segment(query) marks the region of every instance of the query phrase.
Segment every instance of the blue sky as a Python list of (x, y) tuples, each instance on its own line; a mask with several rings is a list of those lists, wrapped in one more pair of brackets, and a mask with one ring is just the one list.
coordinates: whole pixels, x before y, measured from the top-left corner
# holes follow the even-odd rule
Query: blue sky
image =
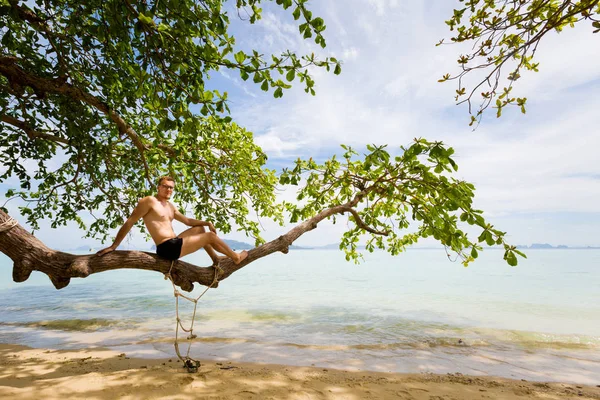
[[(458, 177), (474, 183), (477, 187), (475, 203), (497, 227), (508, 232), (509, 242), (516, 244), (542, 243), (600, 246), (597, 230), (600, 225), (600, 167), (598, 153), (600, 146), (600, 48), (590, 23), (546, 36), (536, 54), (541, 67), (539, 73), (523, 73), (514, 90), (516, 95), (528, 97), (527, 115), (523, 115), (516, 109), (506, 110), (499, 120), (492, 109), (475, 132), (469, 127), (466, 107), (453, 105), (455, 83), (437, 83), (442, 74), (457, 72), (456, 59), (461, 52), (459, 45), (435, 47), (440, 38), (451, 37), (445, 23), (458, 1), (333, 0), (308, 3), (310, 9), (325, 20), (327, 48), (323, 49), (300, 37), (295, 20), (273, 4), (263, 4), (263, 19), (254, 25), (239, 20), (229, 3), (233, 32), (241, 49), (254, 48), (267, 55), (289, 49), (301, 54), (314, 52), (322, 57), (333, 56), (344, 60), (342, 74), (338, 76), (318, 70), (314, 71), (317, 96), (306, 95), (298, 83), (280, 99), (275, 99), (250, 81), (244, 83), (236, 72), (226, 71), (214, 75), (208, 86), (229, 92), (232, 118), (255, 134), (255, 140), (268, 154), (270, 167), (279, 169), (298, 157), (326, 157), (340, 152), (339, 143), (345, 143), (360, 148), (369, 143), (388, 144), (392, 147), (408, 144), (414, 137), (441, 140), (455, 149), (459, 166)], [(61, 233), (45, 228), (36, 234), (51, 247), (77, 247), (81, 233), (75, 227), (61, 228)], [(321, 224), (317, 232), (311, 232), (297, 242), (301, 245), (315, 245), (337, 242), (346, 224)], [(273, 239), (287, 229), (262, 220), (266, 239)], [(144, 237), (134, 234), (128, 241), (130, 246), (144, 247)], [(282, 198), (292, 199), (294, 194), (289, 190), (280, 193)], [(241, 234), (229, 234), (229, 239), (248, 240)]]

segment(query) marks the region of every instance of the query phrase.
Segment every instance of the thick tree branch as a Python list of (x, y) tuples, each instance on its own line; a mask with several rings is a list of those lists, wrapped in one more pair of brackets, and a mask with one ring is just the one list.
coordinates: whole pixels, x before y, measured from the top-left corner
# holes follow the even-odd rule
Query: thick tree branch
[(41, 139), (63, 144), (67, 145), (70, 143), (67, 139), (37, 131), (29, 126), (26, 122), (22, 121), (10, 116), (6, 115), (0, 116), (0, 121), (7, 123), (16, 127), (20, 129), (25, 132), (29, 139)]
[[(151, 270), (167, 274), (171, 266), (170, 262), (151, 253), (136, 251), (115, 251), (101, 257), (94, 255), (75, 255), (51, 249), (18, 224), (8, 230), (0, 233), (0, 251), (8, 256), (14, 262), (13, 271), (13, 281), (22, 282), (28, 279), (32, 271), (39, 271), (47, 275), (57, 289), (65, 288), (72, 278), (84, 278), (95, 273), (117, 269), (127, 268)], [(274, 240), (249, 251), (248, 257), (241, 263), (236, 265), (229, 259), (223, 259), (219, 265), (219, 280), (225, 279), (238, 270), (258, 259), (279, 251), (287, 254), (291, 244), (303, 234), (316, 228), (319, 222), (335, 214), (352, 213), (360, 227), (364, 229), (371, 229), (356, 217), (353, 207), (359, 202), (361, 197), (357, 196), (353, 201), (326, 209), (315, 216), (301, 223), (285, 234)], [(207, 286), (212, 284), (215, 271), (213, 267), (199, 267), (179, 260), (174, 263), (171, 274), (176, 285), (187, 291), (191, 291), (196, 283)], [(9, 215), (0, 209), (0, 223), (10, 219)]]

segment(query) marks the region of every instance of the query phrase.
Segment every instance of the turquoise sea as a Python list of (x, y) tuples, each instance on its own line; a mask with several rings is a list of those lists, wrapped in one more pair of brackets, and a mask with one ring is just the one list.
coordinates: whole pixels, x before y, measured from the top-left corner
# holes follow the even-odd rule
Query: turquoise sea
[[(510, 267), (503, 262), (501, 250), (487, 250), (468, 268), (448, 260), (443, 250), (415, 250), (396, 257), (380, 252), (365, 255), (365, 261), (358, 265), (345, 262), (342, 252), (334, 250), (292, 250), (288, 255), (276, 254), (245, 267), (206, 293), (199, 304), (191, 355), (197, 358), (314, 366), (352, 370), (481, 374), (533, 380), (600, 384), (600, 250), (528, 250), (528, 260), (520, 260), (519, 267)], [(0, 253), (0, 342), (21, 344), (34, 347), (69, 348), (108, 347), (134, 357), (174, 358), (175, 308), (172, 286), (159, 273), (134, 270), (111, 271), (72, 281), (67, 288), (56, 291), (45, 275), (34, 272), (26, 283), (12, 283), (12, 262)], [(186, 257), (187, 261), (202, 265), (209, 264), (205, 253)], [(191, 307), (186, 304), (181, 311), (184, 321), (191, 316)], [(203, 288), (197, 287), (193, 294), (198, 295)]]

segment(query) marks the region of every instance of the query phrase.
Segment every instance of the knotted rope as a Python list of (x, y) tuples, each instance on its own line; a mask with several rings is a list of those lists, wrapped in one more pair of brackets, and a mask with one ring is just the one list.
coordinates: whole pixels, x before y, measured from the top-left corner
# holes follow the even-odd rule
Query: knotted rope
[(15, 226), (18, 225), (18, 221), (11, 217), (10, 217), (4, 221), (3, 220), (0, 224), (0, 233), (4, 232), (9, 230)]
[[(184, 366), (190, 373), (197, 372), (200, 365), (200, 361), (194, 359), (189, 355), (191, 350), (192, 340), (198, 336), (193, 333), (193, 331), (198, 301), (204, 294), (218, 282), (218, 275), (224, 271), (219, 267), (218, 263), (213, 265), (215, 271), (212, 283), (196, 298), (192, 298), (184, 295), (178, 290), (173, 280), (171, 273), (174, 264), (176, 260), (173, 260), (170, 268), (164, 279), (170, 279), (172, 284), (176, 301), (176, 325), (175, 340), (174, 344), (177, 356), (183, 362)], [(179, 297), (194, 303), (194, 307), (190, 327), (186, 329), (183, 325), (179, 313)], [(179, 331), (180, 327), (182, 331), (190, 333), (187, 338), (189, 341), (187, 351), (185, 356), (182, 356), (180, 352), (178, 338), (179, 340)]]

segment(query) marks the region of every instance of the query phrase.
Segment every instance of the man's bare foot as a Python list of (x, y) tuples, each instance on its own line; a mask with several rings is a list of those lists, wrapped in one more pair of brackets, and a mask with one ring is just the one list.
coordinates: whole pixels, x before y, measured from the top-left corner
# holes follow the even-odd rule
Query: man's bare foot
[(249, 253), (245, 250), (243, 250), (243, 251), (237, 254), (237, 259), (234, 259), (234, 262), (236, 265), (241, 263), (243, 260), (247, 258), (248, 254)]

